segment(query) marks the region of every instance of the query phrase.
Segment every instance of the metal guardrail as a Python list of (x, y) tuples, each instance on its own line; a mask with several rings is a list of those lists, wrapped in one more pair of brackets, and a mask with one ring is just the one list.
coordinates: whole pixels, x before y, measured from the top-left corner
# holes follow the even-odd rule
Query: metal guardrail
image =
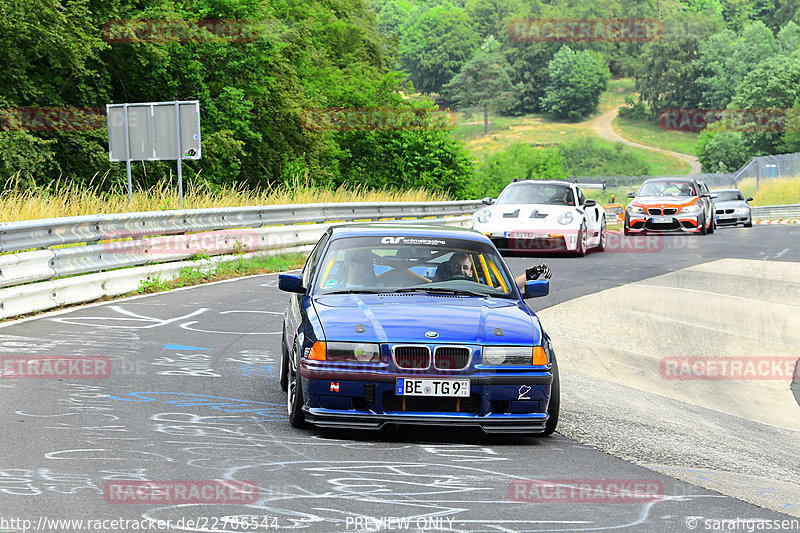
[(794, 204), (790, 205), (770, 206), (759, 206), (750, 208), (753, 219), (800, 219), (800, 204)]
[(307, 204), (164, 211), (56, 218), (0, 223), (0, 252), (5, 252), (50, 247), (57, 245), (89, 242), (102, 240), (185, 233), (247, 227), (251, 228), (332, 221), (396, 219), (452, 216), (471, 214), (482, 204), (478, 201), (454, 201), (456, 202), (339, 203)]
[[(119, 295), (136, 289), (141, 281), (156, 276), (174, 277), (186, 265), (209, 266), (221, 259), (185, 262), (190, 258), (202, 255), (235, 258), (244, 252), (267, 251), (308, 250), (331, 224), (337, 222), (374, 221), (470, 226), (472, 215), (483, 203), (476, 201), (313, 204), (184, 210), (71, 217), (0, 223), (0, 252), (17, 252), (0, 255), (0, 294), (0, 319), (63, 305), (88, 301), (107, 295)], [(79, 246), (52, 248), (70, 244)]]

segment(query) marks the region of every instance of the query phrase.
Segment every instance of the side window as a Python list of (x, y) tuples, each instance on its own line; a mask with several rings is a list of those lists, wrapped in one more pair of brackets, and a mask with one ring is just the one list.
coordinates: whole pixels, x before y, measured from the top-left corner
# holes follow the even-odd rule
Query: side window
[(581, 189), (580, 188), (576, 188), (576, 189), (578, 196), (578, 205), (581, 206), (585, 203), (585, 197)]
[(304, 287), (308, 287), (310, 283), (312, 273), (313, 273), (322, 253), (329, 239), (330, 234), (326, 233), (318, 243), (309, 256), (302, 272), (302, 282)]

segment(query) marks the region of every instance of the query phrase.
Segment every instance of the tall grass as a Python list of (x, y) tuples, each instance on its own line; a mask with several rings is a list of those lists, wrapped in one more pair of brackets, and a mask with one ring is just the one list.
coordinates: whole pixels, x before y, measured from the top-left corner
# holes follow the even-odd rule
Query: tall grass
[(754, 199), (751, 205), (758, 206), (795, 204), (800, 204), (800, 177), (793, 178), (784, 178), (760, 179), (757, 191), (755, 178), (751, 178), (745, 179), (739, 182), (738, 187), (746, 197), (750, 196)]
[[(12, 221), (69, 216), (178, 209), (179, 201), (176, 186), (167, 182), (161, 182), (150, 189), (134, 189), (132, 204), (128, 202), (127, 190), (122, 186), (110, 192), (104, 191), (92, 180), (88, 186), (58, 180), (45, 187), (32, 188), (20, 182), (19, 173), (6, 182), (0, 194), (0, 221)], [(183, 208), (187, 209), (243, 206), (363, 201), (379, 202), (416, 201), (442, 201), (451, 199), (446, 195), (421, 189), (399, 191), (386, 189), (372, 190), (362, 186), (342, 186), (336, 189), (314, 187), (310, 183), (299, 181), (258, 191), (236, 186), (211, 187), (203, 183), (190, 181), (185, 184)]]

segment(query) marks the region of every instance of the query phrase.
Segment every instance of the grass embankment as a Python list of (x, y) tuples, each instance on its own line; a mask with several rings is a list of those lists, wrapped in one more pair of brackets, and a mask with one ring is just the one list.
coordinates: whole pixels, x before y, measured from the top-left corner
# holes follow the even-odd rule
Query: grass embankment
[(664, 131), (657, 122), (635, 120), (617, 116), (612, 123), (614, 129), (622, 136), (629, 140), (642, 144), (694, 156), (699, 133), (672, 131)]
[[(146, 294), (166, 291), (177, 288), (252, 275), (286, 271), (301, 268), (305, 262), (307, 254), (291, 253), (292, 254), (242, 256), (232, 260), (218, 263), (212, 266), (189, 266), (182, 269), (179, 276), (174, 279), (165, 281), (159, 280), (142, 281), (140, 287), (131, 294)], [(208, 256), (199, 255), (194, 261), (207, 260)]]
[[(86, 187), (73, 183), (56, 182), (45, 188), (29, 188), (9, 179), (0, 195), (0, 211), (3, 222), (69, 216), (178, 209), (179, 202), (176, 187), (167, 183), (161, 183), (147, 190), (134, 190), (132, 205), (128, 203), (127, 193), (123, 186), (111, 192), (105, 192), (96, 187)], [(196, 186), (190, 181), (185, 184), (184, 209), (335, 202), (354, 202), (441, 201), (451, 199), (443, 194), (418, 189), (406, 191), (372, 190), (357, 186), (343, 186), (336, 189), (317, 188), (304, 184), (296, 184), (256, 191), (231, 186), (215, 189), (205, 186)]]
[[(477, 109), (469, 116), (457, 112), (453, 135), (458, 139), (463, 140), (468, 150), (479, 160), (496, 151), (504, 149), (514, 142), (522, 142), (537, 146), (554, 146), (578, 140), (583, 137), (590, 137), (598, 144), (612, 148), (617, 144), (595, 134), (593, 120), (603, 113), (624, 105), (625, 96), (634, 96), (634, 81), (627, 79), (609, 81), (608, 89), (601, 95), (597, 111), (585, 120), (576, 122), (554, 121), (543, 115), (534, 114), (518, 117), (501, 116), (495, 113), (490, 114), (489, 135), (483, 135), (483, 113)], [(625, 146), (621, 148), (649, 166), (653, 175), (671, 174), (675, 175), (688, 173), (690, 169), (689, 165), (682, 161), (666, 155), (639, 148)]]
[(750, 205), (757, 206), (800, 204), (800, 177), (793, 178), (777, 178), (765, 180), (760, 180), (757, 191), (755, 178), (749, 178), (739, 182), (738, 187), (746, 197), (754, 197)]

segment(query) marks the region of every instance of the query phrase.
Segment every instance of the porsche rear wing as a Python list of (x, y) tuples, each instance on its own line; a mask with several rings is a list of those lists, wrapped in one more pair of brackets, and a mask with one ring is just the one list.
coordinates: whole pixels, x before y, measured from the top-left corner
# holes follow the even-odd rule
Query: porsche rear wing
[[(561, 181), (567, 183), (574, 183), (580, 186), (585, 189), (600, 189), (605, 191), (607, 187), (606, 180), (602, 179), (577, 179), (574, 178), (570, 179), (549, 179), (546, 181)], [(512, 182), (525, 181), (528, 179), (520, 179), (514, 178)]]

